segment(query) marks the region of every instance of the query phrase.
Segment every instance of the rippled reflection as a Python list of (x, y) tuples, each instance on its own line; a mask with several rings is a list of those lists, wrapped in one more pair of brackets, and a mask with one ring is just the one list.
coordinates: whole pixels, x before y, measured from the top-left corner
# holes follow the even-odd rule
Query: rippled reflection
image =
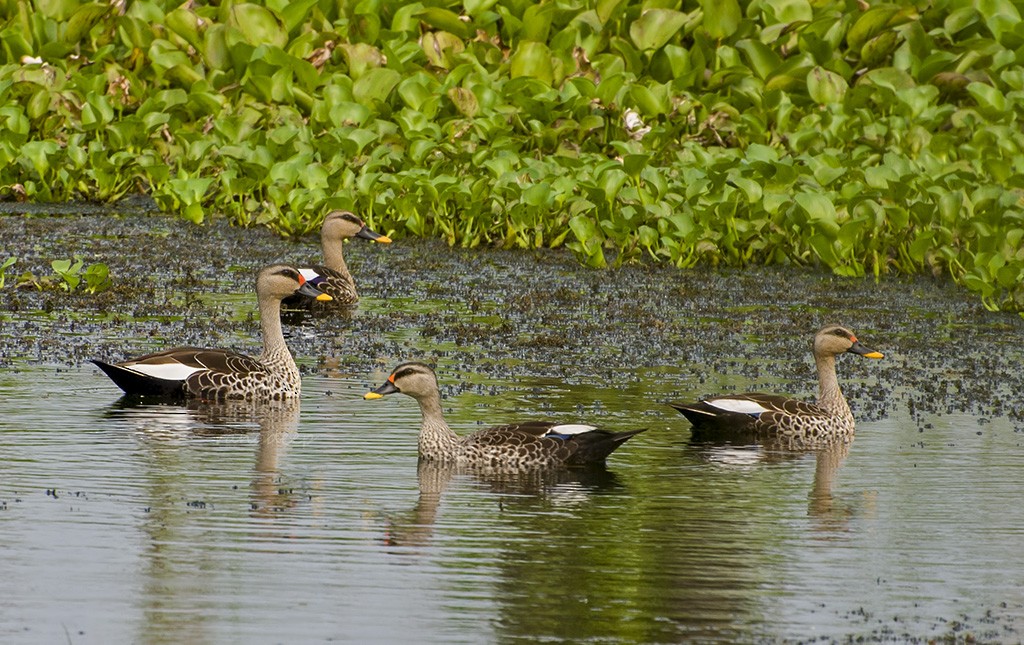
[(586, 503), (593, 494), (623, 487), (616, 475), (604, 467), (509, 470), (434, 462), (420, 459), (418, 463), (417, 472), (419, 495), (416, 503), (410, 511), (387, 517), (384, 542), (388, 546), (424, 546), (430, 543), (443, 495), (453, 480), (458, 478), (471, 484), (473, 488), (488, 495), (497, 495), (498, 513), (502, 512), (509, 506), (533, 504), (540, 497), (553, 506), (568, 508)]
[(808, 495), (808, 515), (817, 521), (816, 529), (828, 532), (848, 530), (850, 520), (857, 515), (873, 513), (875, 494), (866, 493), (854, 500), (835, 498), (834, 488), (838, 475), (853, 446), (853, 440), (846, 441), (820, 442), (812, 446), (777, 440), (755, 443), (753, 436), (742, 437), (736, 443), (736, 437), (716, 440), (706, 434), (701, 434), (691, 441), (707, 461), (730, 467), (749, 468), (764, 464), (803, 459), (810, 455), (814, 455), (815, 465), (813, 482)]
[[(191, 445), (202, 451), (214, 450), (222, 438), (232, 449), (241, 441), (255, 444), (250, 485), (250, 517), (273, 518), (294, 508), (301, 493), (285, 483), (280, 467), (281, 460), (298, 435), (300, 408), (299, 401), (265, 402), (208, 402), (193, 400), (183, 404), (150, 402), (124, 397), (112, 406), (106, 414), (124, 427), (133, 429), (144, 441), (148, 456), (147, 497), (151, 502), (144, 515), (141, 529), (148, 543), (144, 550), (144, 620), (142, 642), (210, 642), (214, 640), (205, 628), (207, 613), (191, 611), (189, 621), (180, 621), (179, 612), (193, 607), (196, 593), (211, 593), (205, 586), (205, 573), (224, 567), (208, 546), (209, 532), (220, 532), (231, 527), (206, 527), (201, 524), (204, 514), (218, 511), (215, 502), (204, 499), (189, 499), (183, 485), (181, 471), (187, 456), (180, 451)], [(273, 537), (273, 531), (252, 534), (263, 538)], [(221, 475), (215, 469), (207, 473), (212, 480)], [(208, 618), (215, 623), (218, 618), (213, 612)]]

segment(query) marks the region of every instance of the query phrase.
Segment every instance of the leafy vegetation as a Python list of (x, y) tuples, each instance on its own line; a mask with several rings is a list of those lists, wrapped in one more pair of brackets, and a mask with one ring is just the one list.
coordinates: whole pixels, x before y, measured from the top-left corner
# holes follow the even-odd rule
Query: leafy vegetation
[(223, 2), (215, 6), (154, 0), (109, 4), (76, 0), (0, 0), (0, 126), (0, 195), (30, 200), (113, 199), (141, 190), (195, 223), (220, 212), (243, 226), (266, 224), (285, 235), (305, 234), (327, 207), (353, 207), (375, 226), (470, 246), (482, 243), (527, 247), (567, 245), (592, 267), (648, 256), (686, 267), (699, 263), (820, 263), (848, 276), (925, 271), (950, 275), (995, 308), (1024, 309), (1024, 131), (1024, 25), (1020, 0), (938, 0), (892, 4), (854, 0), (556, 0), (538, 3), (516, 0)]
[(107, 265), (100, 263), (93, 264), (85, 267), (83, 259), (79, 256), (75, 256), (73, 260), (56, 260), (51, 263), (51, 267), (55, 273), (61, 280), (60, 287), (69, 292), (77, 289), (84, 278), (85, 282), (85, 291), (90, 294), (98, 293), (109, 289), (112, 285)]
[(17, 262), (17, 257), (8, 257), (4, 262), (0, 263), (0, 288), (3, 288), (5, 286), (7, 277), (7, 270)]
[[(96, 294), (108, 290), (112, 285), (108, 265), (97, 262), (86, 267), (82, 258), (76, 254), (73, 260), (53, 260), (50, 265), (55, 275), (38, 277), (30, 271), (25, 272), (16, 279), (14, 286), (18, 288), (34, 288), (40, 290), (58, 288), (68, 292), (74, 291), (85, 281), (84, 291), (89, 294)], [(0, 264), (0, 289), (5, 287), (8, 276), (8, 269), (18, 262), (18, 257), (10, 257)]]

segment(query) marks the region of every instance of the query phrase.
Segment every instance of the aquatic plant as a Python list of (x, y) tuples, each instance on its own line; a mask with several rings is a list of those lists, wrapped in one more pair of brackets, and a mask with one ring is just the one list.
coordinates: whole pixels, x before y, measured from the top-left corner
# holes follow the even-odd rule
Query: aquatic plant
[(617, 0), (440, 0), (436, 2), (224, 2), (216, 6), (148, 0), (124, 4), (13, 0), (0, 4), (0, 121), (7, 134), (0, 143), (0, 190), (29, 200), (115, 199), (140, 190), (195, 223), (219, 213), (244, 226), (267, 225), (283, 235), (301, 235), (315, 228), (324, 208), (356, 209), (374, 229), (442, 238), (454, 245), (567, 246), (591, 267), (649, 257), (678, 265), (780, 263), (824, 265), (845, 276), (927, 271), (951, 277), (978, 294), (988, 308), (1024, 309), (1023, 191), (1024, 185), (1024, 29), (1017, 3), (1001, 0), (866, 5), (855, 0), (717, 0), (714, 4)]
[(61, 280), (60, 285), (65, 291), (72, 291), (76, 289), (81, 281), (81, 273), (84, 263), (81, 257), (77, 256), (72, 260), (55, 260), (51, 262), (51, 267)]
[(73, 260), (62, 259), (51, 261), (51, 268), (60, 279), (60, 282), (33, 280), (33, 284), (38, 288), (44, 288), (52, 284), (59, 284), (60, 288), (70, 292), (76, 290), (84, 279), (86, 292), (92, 294), (98, 293), (107, 290), (113, 285), (109, 275), (109, 269), (106, 264), (96, 263), (85, 267), (84, 262), (81, 256), (76, 255)]
[(7, 277), (7, 270), (17, 262), (17, 257), (9, 257), (0, 264), (0, 288), (3, 288), (5, 286)]

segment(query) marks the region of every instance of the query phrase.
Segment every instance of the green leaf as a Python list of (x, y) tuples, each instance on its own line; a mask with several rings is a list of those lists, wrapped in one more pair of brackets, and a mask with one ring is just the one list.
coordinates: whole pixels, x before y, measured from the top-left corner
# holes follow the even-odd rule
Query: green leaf
[(803, 192), (795, 195), (794, 200), (805, 212), (812, 223), (834, 236), (839, 231), (838, 217), (835, 205), (826, 197), (820, 194)]
[(383, 66), (385, 59), (382, 53), (375, 47), (371, 45), (363, 43), (344, 43), (338, 46), (345, 59), (349, 69), (349, 75), (355, 80), (362, 76), (366, 70)]
[(312, 8), (318, 4), (319, 0), (289, 0), (284, 7), (280, 10), (280, 14), (289, 33), (293, 32), (309, 19), (309, 13)]
[(522, 192), (522, 199), (525, 204), (534, 207), (541, 207), (548, 206), (552, 193), (551, 187), (546, 183), (540, 183), (532, 185)]
[(890, 24), (900, 11), (900, 7), (890, 4), (882, 4), (871, 8), (861, 14), (847, 33), (846, 40), (850, 48), (859, 51), (867, 41), (877, 35)]
[(612, 17), (617, 15), (627, 2), (627, 0), (597, 0), (596, 7), (596, 12), (599, 19), (602, 24), (607, 23)]
[(230, 6), (230, 23), (237, 27), (245, 38), (247, 42), (255, 46), (266, 45), (273, 45), (283, 49), (288, 41), (288, 33), (283, 23), (274, 13), (262, 6), (246, 3), (240, 3)]
[(807, 80), (808, 93), (813, 100), (820, 104), (827, 104), (838, 103), (842, 101), (849, 87), (845, 79), (835, 73), (820, 67), (814, 67), (808, 75)]
[(973, 5), (983, 17), (990, 31), (998, 41), (1004, 33), (1013, 31), (1021, 22), (1021, 15), (1014, 3), (1009, 0), (979, 0)]
[(623, 159), (623, 167), (626, 173), (631, 177), (638, 178), (642, 170), (646, 167), (652, 158), (652, 154), (626, 154)]
[(395, 87), (401, 79), (399, 72), (386, 68), (375, 68), (368, 71), (353, 84), (353, 97), (360, 103), (368, 104), (377, 101), (385, 101)]
[(968, 84), (966, 89), (976, 101), (981, 111), (986, 114), (989, 118), (998, 119), (1005, 114), (1006, 108), (1006, 98), (996, 87), (979, 82), (973, 82)]
[(472, 30), (468, 23), (462, 21), (458, 15), (449, 10), (438, 7), (428, 7), (421, 11), (418, 16), (421, 21), (437, 29), (452, 33), (463, 39), (469, 38), (472, 34)]
[(839, 259), (836, 253), (832, 239), (818, 233), (810, 238), (809, 242), (815, 253), (822, 261), (830, 267), (836, 267), (839, 263)]
[(78, 7), (71, 16), (65, 26), (62, 38), (65, 43), (76, 44), (84, 38), (111, 10), (111, 5), (99, 3), (86, 3)]
[(448, 90), (447, 94), (449, 98), (459, 111), (464, 115), (468, 117), (473, 117), (477, 115), (479, 111), (479, 105), (476, 97), (471, 90), (461, 87), (456, 87)]
[(765, 44), (757, 40), (751, 39), (744, 39), (736, 44), (736, 48), (744, 53), (751, 66), (759, 78), (765, 80), (779, 68), (782, 62), (781, 58)]
[(703, 25), (711, 38), (718, 40), (730, 37), (738, 30), (742, 14), (737, 0), (700, 0), (704, 11)]
[(21, 149), (22, 155), (28, 159), (37, 173), (42, 178), (46, 178), (51, 167), (51, 160), (56, 154), (60, 148), (59, 144), (53, 141), (31, 141), (24, 144)]
[(443, 31), (437, 32), (428, 32), (423, 35), (420, 40), (422, 50), (432, 65), (445, 69), (454, 67), (457, 55), (464, 51), (465, 47), (463, 40), (454, 34)]
[(630, 37), (637, 48), (641, 50), (649, 50), (658, 49), (665, 45), (689, 20), (687, 14), (671, 9), (650, 9), (643, 12), (638, 20), (631, 23), (629, 30)]
[(510, 59), (510, 72), (512, 78), (525, 77), (536, 78), (548, 84), (553, 83), (554, 73), (550, 51), (544, 43), (529, 41), (524, 41), (519, 43), (513, 52)]
[(772, 11), (777, 22), (784, 23), (803, 22), (807, 22), (812, 20), (814, 16), (812, 7), (808, 0), (767, 0), (766, 5), (771, 7)]

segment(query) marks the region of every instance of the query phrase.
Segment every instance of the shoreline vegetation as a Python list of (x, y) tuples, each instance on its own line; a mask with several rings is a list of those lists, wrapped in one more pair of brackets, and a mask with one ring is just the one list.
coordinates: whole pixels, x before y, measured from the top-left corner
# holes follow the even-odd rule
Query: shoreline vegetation
[(272, 0), (265, 3), (83, 2), (76, 0), (0, 0), (0, 200), (33, 202), (114, 201), (142, 194), (194, 223), (220, 215), (241, 226), (264, 225), (286, 237), (317, 230), (324, 212), (350, 208), (381, 232), (437, 237), (459, 246), (568, 247), (593, 268), (649, 257), (679, 266), (783, 264), (824, 265), (843, 277), (917, 272), (949, 277), (979, 295), (989, 310), (1024, 311), (1024, 2), (947, 0), (893, 4), (853, 0), (557, 1), (473, 0), (412, 3), (384, 0)]

